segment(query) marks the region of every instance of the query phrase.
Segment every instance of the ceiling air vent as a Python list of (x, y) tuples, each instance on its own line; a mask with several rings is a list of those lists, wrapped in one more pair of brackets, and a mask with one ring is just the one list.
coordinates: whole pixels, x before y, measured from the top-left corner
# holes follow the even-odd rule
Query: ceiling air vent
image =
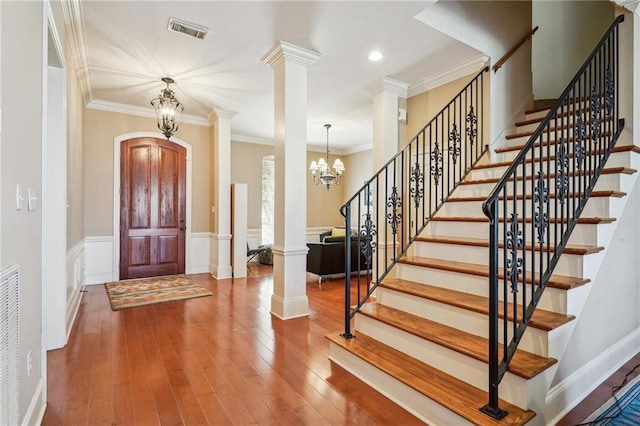
[(185, 21), (174, 18), (170, 18), (168, 28), (171, 31), (188, 35), (196, 38), (201, 40), (205, 38), (207, 34), (209, 29), (203, 26), (195, 24)]

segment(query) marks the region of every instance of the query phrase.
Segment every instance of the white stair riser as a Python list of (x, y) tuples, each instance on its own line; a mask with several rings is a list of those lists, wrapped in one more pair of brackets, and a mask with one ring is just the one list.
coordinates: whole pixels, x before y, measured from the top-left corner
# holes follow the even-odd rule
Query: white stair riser
[[(377, 293), (377, 303), (392, 307), (414, 315), (418, 316), (488, 339), (488, 316), (468, 310), (455, 307), (419, 297), (379, 287)], [(518, 347), (523, 350), (543, 356), (548, 356), (548, 333), (529, 326)], [(503, 321), (499, 320), (499, 341), (503, 344)], [(508, 339), (512, 337), (509, 332)], [(511, 331), (512, 327), (507, 329)]]
[[(495, 188), (496, 183), (484, 183), (464, 184), (459, 186), (451, 197), (473, 197), (486, 196)], [(595, 186), (594, 191), (608, 190), (621, 191), (622, 185), (622, 176), (618, 174), (608, 174), (600, 176)], [(576, 191), (583, 191), (588, 181), (583, 178), (576, 176), (574, 179), (571, 175), (569, 178), (569, 191), (572, 193), (575, 183)], [(528, 175), (524, 185), (525, 191), (529, 194), (533, 193), (533, 188), (537, 187), (537, 176), (531, 183), (531, 175)], [(549, 179), (548, 184), (546, 179), (544, 179), (544, 184), (552, 195), (556, 192), (556, 177)], [(516, 188), (518, 195), (522, 193), (523, 182), (518, 181)], [(508, 187), (511, 191), (513, 187), (513, 182), (509, 182)]]
[[(495, 153), (494, 161), (500, 162), (513, 161), (518, 155), (521, 149), (517, 149), (504, 152), (499, 152)], [(555, 156), (559, 149), (557, 145), (552, 144), (549, 149), (549, 155)], [(547, 155), (547, 145), (543, 146), (543, 151), (542, 155), (546, 157)], [(573, 143), (569, 149), (568, 147), (569, 154), (573, 154)], [(512, 145), (510, 146), (524, 145), (526, 140), (521, 143)], [(539, 153), (539, 148), (536, 148), (535, 152), (536, 158)], [(600, 143), (603, 147), (605, 142), (604, 141)], [(597, 146), (598, 145), (594, 145), (594, 152)], [(588, 147), (586, 151), (591, 151)]]
[[(582, 217), (617, 217), (620, 212), (620, 208), (622, 203), (620, 198), (614, 197), (594, 197), (589, 199), (582, 213)], [(450, 201), (443, 206), (439, 212), (442, 216), (457, 217), (475, 217), (483, 215), (482, 210), (482, 201), (466, 201), (462, 202), (454, 201)], [(537, 211), (535, 206), (532, 206), (530, 201), (525, 204), (527, 216), (531, 216), (533, 212)], [(550, 200), (548, 213), (550, 217), (554, 217), (556, 209), (554, 200)]]
[(472, 425), (468, 421), (428, 398), (408, 386), (337, 345), (331, 342), (330, 347), (330, 360), (360, 379), (408, 411), (427, 424), (442, 425)]
[[(550, 140), (553, 142), (562, 138), (566, 139), (574, 137), (574, 127), (566, 128), (567, 121), (564, 122), (564, 128), (558, 130), (557, 135), (553, 128), (556, 127), (552, 124), (552, 129), (548, 134), (545, 130), (542, 135), (542, 141), (546, 141)], [(526, 144), (533, 135), (532, 134), (506, 139), (506, 146), (517, 146)], [(515, 134), (529, 132), (533, 133), (539, 124), (538, 122), (536, 126), (530, 125), (517, 128), (517, 131), (512, 133)], [(611, 133), (612, 128), (609, 127), (612, 120), (608, 120), (602, 123), (602, 128), (601, 132), (604, 134)], [(585, 128), (586, 132), (586, 137), (590, 139), (591, 132), (589, 123), (587, 123)], [(569, 123), (573, 123), (572, 118)], [(541, 140), (538, 137), (536, 141)]]
[[(463, 381), (481, 389), (488, 389), (488, 376), (486, 363), (479, 361), (391, 326), (358, 313), (355, 320), (356, 336), (359, 331), (381, 342)], [(526, 380), (507, 372), (504, 376), (500, 386), (500, 398), (522, 407), (526, 407), (528, 399)], [(531, 380), (538, 380), (539, 376)]]
[[(606, 168), (619, 167), (630, 167), (636, 169), (637, 163), (638, 161), (633, 158), (630, 152), (617, 152), (611, 154), (606, 164)], [(472, 170), (469, 178), (473, 180), (495, 178), (501, 178), (509, 166), (504, 166), (476, 169)], [(531, 176), (531, 164), (527, 164), (525, 167), (527, 175)], [(535, 167), (537, 172), (538, 166)], [(553, 166), (553, 161), (551, 161), (551, 162)]]
[[(482, 296), (488, 297), (488, 277), (474, 275), (449, 271), (445, 270), (400, 263), (396, 265), (396, 276), (399, 278), (419, 283), (423, 283)], [(572, 304), (570, 296), (577, 289), (567, 291), (549, 287), (546, 288), (538, 305), (542, 309), (548, 310), (564, 314), (575, 312), (578, 306)], [(512, 296), (510, 292), (507, 300), (511, 300)], [(502, 299), (502, 293), (498, 296)]]
[[(415, 242), (414, 255), (421, 257), (433, 258), (452, 261), (463, 261), (471, 263), (488, 265), (489, 259), (489, 251), (488, 247), (480, 247), (464, 245), (423, 242)], [(584, 277), (584, 272), (583, 263), (585, 256), (569, 254), (564, 254), (560, 258), (554, 271), (555, 274), (577, 277)], [(534, 266), (537, 274), (540, 270), (540, 252), (535, 252), (527, 251), (525, 258), (527, 271), (531, 271)], [(503, 265), (503, 259), (505, 255), (505, 249), (499, 249), (499, 265)], [(545, 263), (546, 266), (546, 254), (543, 254)], [(522, 256), (521, 250), (518, 256)], [(533, 258), (536, 262), (531, 262)]]
[[(516, 129), (514, 133), (532, 132), (536, 130), (540, 125), (544, 117), (548, 111), (544, 111), (545, 113), (540, 119), (540, 120), (530, 124), (518, 125), (516, 123)], [(570, 124), (574, 124), (575, 115), (569, 115), (564, 118), (563, 125)], [(552, 123), (552, 127), (556, 127), (554, 123)], [(560, 125), (560, 117), (559, 118), (558, 122)], [(522, 120), (525, 121), (527, 120)]]
[[(432, 221), (425, 230), (423, 235), (442, 237), (477, 238), (487, 239), (489, 235), (489, 222), (470, 222), (448, 221)], [(598, 232), (598, 225), (592, 224), (578, 224), (574, 229), (568, 244), (597, 246), (599, 237)], [(527, 232), (526, 237), (526, 242), (530, 243), (535, 237), (531, 232)], [(499, 226), (499, 233), (502, 234), (502, 226)]]

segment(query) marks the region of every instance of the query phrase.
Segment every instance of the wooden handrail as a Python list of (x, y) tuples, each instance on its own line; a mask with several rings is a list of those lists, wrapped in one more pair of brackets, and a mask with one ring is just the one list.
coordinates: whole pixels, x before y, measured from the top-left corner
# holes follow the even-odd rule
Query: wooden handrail
[(535, 34), (538, 29), (538, 25), (532, 29), (511, 49), (494, 65), (492, 69), (493, 69), (494, 73), (502, 67), (510, 58), (527, 40), (531, 39), (532, 35)]

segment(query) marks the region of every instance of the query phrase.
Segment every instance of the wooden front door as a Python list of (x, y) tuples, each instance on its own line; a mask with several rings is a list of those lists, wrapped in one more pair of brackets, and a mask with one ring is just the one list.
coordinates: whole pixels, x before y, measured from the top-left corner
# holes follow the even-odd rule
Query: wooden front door
[(121, 147), (120, 228), (120, 279), (136, 278), (185, 273), (186, 189), (186, 148), (162, 139), (144, 137), (123, 141)]

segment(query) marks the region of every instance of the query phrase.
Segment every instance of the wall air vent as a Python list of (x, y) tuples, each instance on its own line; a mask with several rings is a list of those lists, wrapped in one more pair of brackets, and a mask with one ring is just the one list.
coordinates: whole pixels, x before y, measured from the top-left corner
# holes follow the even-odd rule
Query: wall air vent
[(195, 24), (185, 21), (171, 17), (169, 21), (168, 30), (179, 33), (185, 34), (196, 38), (201, 40), (205, 38), (209, 30), (209, 29), (203, 26)]

